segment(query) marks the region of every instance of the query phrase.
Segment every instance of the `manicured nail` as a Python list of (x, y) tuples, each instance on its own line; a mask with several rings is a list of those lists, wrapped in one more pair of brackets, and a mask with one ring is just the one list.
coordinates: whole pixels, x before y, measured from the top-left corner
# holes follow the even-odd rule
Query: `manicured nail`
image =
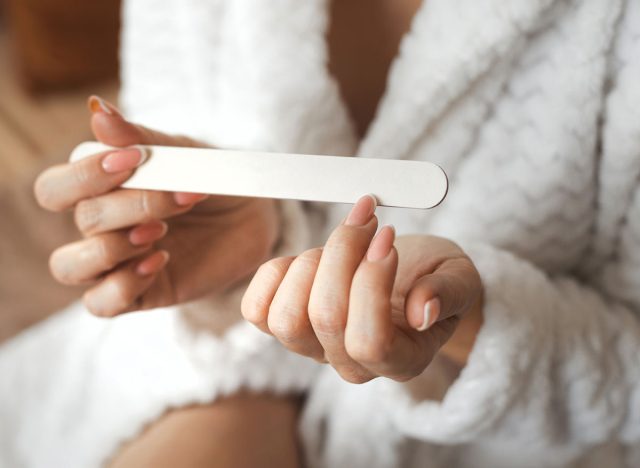
[(120, 116), (119, 112), (114, 106), (98, 96), (92, 95), (88, 101), (88, 107), (92, 114), (103, 113), (109, 115), (113, 115)]
[(136, 268), (136, 273), (141, 276), (148, 276), (156, 273), (160, 271), (167, 263), (169, 259), (169, 254), (165, 251), (158, 251), (149, 256), (138, 264)]
[(387, 257), (392, 249), (395, 238), (395, 228), (390, 225), (384, 225), (372, 241), (367, 252), (367, 261), (380, 261)]
[(206, 194), (191, 193), (179, 192), (175, 192), (174, 195), (174, 199), (177, 204), (181, 206), (186, 206), (194, 204), (204, 200), (209, 196)]
[(160, 221), (155, 221), (140, 225), (132, 229), (129, 233), (129, 240), (132, 245), (137, 246), (141, 246), (149, 244), (162, 238), (166, 235), (168, 228), (167, 223)]
[(369, 222), (373, 216), (377, 205), (377, 200), (373, 195), (367, 194), (359, 199), (353, 207), (346, 219), (344, 224), (348, 226), (363, 226)]
[(424, 331), (431, 327), (438, 319), (440, 312), (441, 305), (439, 297), (435, 297), (426, 302), (424, 308), (423, 317), (423, 321), (420, 327), (417, 328), (418, 331)]
[(149, 153), (147, 149), (141, 146), (137, 146), (135, 147), (119, 150), (118, 150), (107, 155), (102, 161), (102, 167), (105, 172), (110, 173), (115, 173), (127, 171), (137, 168), (141, 165), (148, 159)]

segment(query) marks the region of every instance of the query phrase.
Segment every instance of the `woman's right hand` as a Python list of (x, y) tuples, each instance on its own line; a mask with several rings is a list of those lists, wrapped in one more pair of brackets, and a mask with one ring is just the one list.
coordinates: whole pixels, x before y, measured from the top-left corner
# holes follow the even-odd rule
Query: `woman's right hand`
[(50, 267), (54, 277), (63, 284), (90, 286), (83, 297), (86, 307), (95, 315), (109, 317), (126, 312), (166, 306), (195, 299), (208, 293), (223, 290), (249, 276), (270, 254), (280, 232), (276, 201), (267, 199), (218, 196), (209, 197), (194, 194), (122, 189), (118, 187), (131, 176), (145, 156), (132, 145), (205, 146), (187, 138), (170, 136), (127, 122), (113, 105), (93, 96), (89, 102), (92, 113), (91, 124), (95, 137), (104, 144), (124, 149), (108, 153), (98, 154), (77, 162), (52, 167), (41, 174), (35, 185), (36, 198), (42, 207), (52, 211), (74, 210), (76, 224), (85, 239), (59, 247), (51, 256)]

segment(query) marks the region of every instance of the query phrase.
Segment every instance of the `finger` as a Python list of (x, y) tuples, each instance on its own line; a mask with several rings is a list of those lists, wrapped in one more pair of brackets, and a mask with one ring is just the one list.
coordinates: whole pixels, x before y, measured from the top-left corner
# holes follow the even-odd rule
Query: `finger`
[(108, 192), (119, 186), (131, 176), (135, 168), (144, 163), (148, 155), (147, 151), (140, 147), (132, 147), (108, 153), (103, 153), (69, 164), (65, 164), (52, 167), (43, 172), (36, 181), (34, 188), (37, 201), (43, 208), (53, 211), (60, 211), (70, 208), (80, 200), (100, 195)]
[(141, 310), (152, 307), (150, 303), (144, 304), (141, 298), (157, 279), (157, 275), (166, 265), (169, 259), (169, 254), (165, 251), (158, 251), (151, 254), (139, 262), (133, 261), (109, 274), (97, 285), (87, 291), (83, 298), (85, 305), (90, 312), (101, 317), (113, 317), (117, 315), (135, 310)]
[(152, 243), (164, 237), (167, 231), (166, 222), (154, 221), (135, 228), (128, 232), (119, 231), (106, 233), (66, 245), (54, 251), (50, 259), (50, 268), (53, 275), (59, 282), (68, 285), (78, 285), (93, 281), (99, 276), (111, 270), (120, 264), (128, 260), (139, 256), (150, 249)]
[[(123, 147), (139, 144), (146, 145), (193, 147), (205, 147), (205, 144), (184, 136), (170, 135), (127, 121), (113, 104), (97, 96), (91, 96), (87, 102), (92, 113), (91, 125), (94, 134), (99, 141), (110, 146)], [(180, 204), (194, 203), (203, 199), (203, 195), (190, 193), (177, 193), (176, 198)]]
[(322, 252), (320, 248), (305, 251), (293, 260), (272, 301), (269, 310), (267, 324), (272, 334), (287, 348), (296, 353), (313, 358), (319, 361), (324, 361), (324, 351), (313, 330), (309, 319), (308, 310), (309, 297)]
[(394, 246), (395, 232), (392, 226), (384, 226), (372, 241), (366, 256), (356, 272), (351, 288), (347, 326), (345, 332), (345, 347), (350, 357), (374, 374), (399, 379), (410, 373), (406, 367), (415, 361), (414, 354), (419, 350), (407, 336), (397, 332), (391, 316), (391, 297), (398, 264), (398, 257)]
[(427, 330), (436, 323), (456, 316), (459, 317), (463, 315), (478, 301), (482, 293), (482, 284), (478, 273), (470, 259), (465, 256), (461, 256), (448, 259), (441, 263), (432, 274), (425, 275), (417, 280), (412, 287), (407, 296), (405, 304), (405, 312), (407, 320), (411, 327), (419, 331)]
[(309, 316), (314, 332), (324, 349), (326, 358), (345, 380), (356, 383), (368, 380), (372, 377), (367, 371), (350, 358), (345, 349), (344, 340), (344, 333), (347, 321), (349, 294), (353, 276), (365, 254), (377, 227), (377, 220), (374, 215), (375, 207), (375, 200), (371, 195), (360, 198), (343, 224), (337, 227), (330, 236), (323, 251), (309, 299)]
[[(99, 233), (120, 229), (157, 220), (164, 219), (184, 213), (190, 210), (193, 206), (192, 200), (188, 200), (188, 204), (181, 204), (184, 200), (177, 199), (174, 194), (167, 192), (136, 190), (118, 190), (98, 197), (86, 199), (77, 203), (74, 215), (77, 227), (84, 235), (95, 235)], [(205, 199), (202, 195), (199, 200)]]
[(147, 145), (201, 147), (205, 145), (187, 137), (168, 135), (164, 133), (149, 129), (141, 125), (134, 124), (126, 120), (115, 106), (107, 101), (97, 96), (91, 96), (88, 101), (88, 106), (92, 113), (91, 124), (94, 135), (101, 142), (111, 146), (122, 147), (140, 144)]
[(271, 334), (267, 323), (270, 307), (274, 297), (290, 265), (293, 261), (295, 257), (279, 257), (271, 260), (263, 264), (256, 272), (243, 296), (241, 303), (241, 312), (244, 318), (265, 333)]

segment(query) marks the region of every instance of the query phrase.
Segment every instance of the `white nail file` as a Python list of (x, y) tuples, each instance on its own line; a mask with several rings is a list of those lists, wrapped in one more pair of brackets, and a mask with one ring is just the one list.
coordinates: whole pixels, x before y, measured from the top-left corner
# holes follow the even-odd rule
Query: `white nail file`
[[(151, 155), (121, 187), (150, 190), (172, 191), (327, 202), (354, 203), (364, 194), (373, 194), (381, 206), (427, 209), (438, 205), (446, 196), (448, 185), (446, 174), (439, 166), (428, 162), (348, 157), (271, 153), (249, 151), (153, 146), (145, 146)], [(110, 147), (96, 142), (81, 143), (72, 153), (70, 160), (74, 162), (95, 154), (114, 150)]]

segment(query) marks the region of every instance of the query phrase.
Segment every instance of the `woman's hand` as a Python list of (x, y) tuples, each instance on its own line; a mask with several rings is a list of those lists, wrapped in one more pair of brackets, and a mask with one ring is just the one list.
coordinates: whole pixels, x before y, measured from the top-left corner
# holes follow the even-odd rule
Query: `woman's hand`
[(367, 196), (360, 199), (344, 222), (334, 230), (324, 247), (307, 251), (296, 257), (276, 258), (262, 265), (254, 277), (242, 301), (242, 312), (245, 318), (263, 331), (273, 335), (290, 350), (323, 362), (328, 361), (348, 382), (361, 383), (381, 375), (403, 382), (419, 375), (451, 337), (462, 318), (468, 316), (471, 326), (462, 327), (465, 331), (456, 344), (450, 342), (451, 358), (457, 361), (465, 360), (481, 322), (482, 287), (479, 275), (472, 262), (457, 245), (445, 239), (429, 236), (399, 237), (394, 248), (395, 231), (387, 225), (374, 237), (377, 227), (374, 197)]
[(110, 153), (96, 155), (72, 164), (65, 164), (47, 169), (38, 179), (35, 185), (36, 196), (42, 207), (54, 211), (74, 209), (76, 223), (85, 239), (60, 247), (51, 255), (50, 265), (54, 278), (65, 284), (90, 286), (83, 298), (89, 310), (98, 316), (112, 316), (129, 311), (165, 306), (197, 298), (209, 292), (221, 290), (248, 276), (268, 257), (278, 236), (278, 217), (276, 203), (271, 200), (234, 197), (208, 197), (196, 194), (118, 189), (144, 160), (144, 151), (131, 145), (204, 146), (187, 138), (170, 136), (127, 122), (113, 106), (93, 96), (89, 101), (92, 112), (91, 125), (96, 138), (107, 145), (124, 148)]

